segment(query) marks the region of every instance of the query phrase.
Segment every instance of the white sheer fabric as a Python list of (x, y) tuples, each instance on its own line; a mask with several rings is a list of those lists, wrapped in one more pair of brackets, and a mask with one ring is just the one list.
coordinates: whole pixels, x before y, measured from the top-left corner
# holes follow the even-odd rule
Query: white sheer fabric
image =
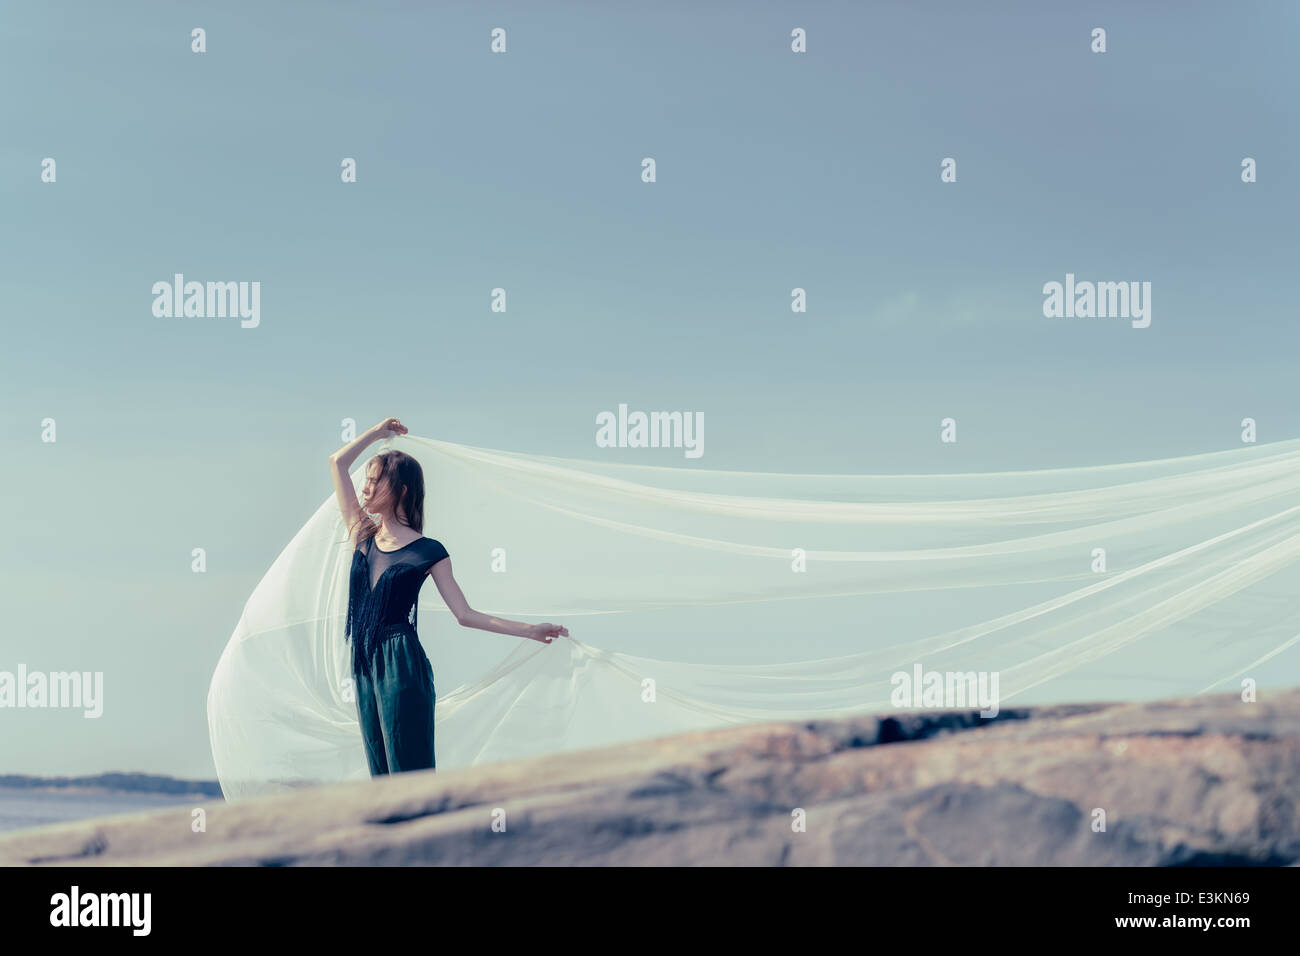
[[(431, 581), (420, 594), (420, 631), (438, 676), (437, 759), (442, 769), (742, 722), (891, 710), (891, 675), (920, 663), (927, 671), (998, 672), (1000, 700), (1015, 703), (1188, 694), (1232, 688), (1243, 673), (1263, 679), (1293, 657), (1300, 621), (1294, 600), (1300, 539), (1300, 439), (1162, 461), (1043, 471), (945, 475), (812, 475), (749, 473), (602, 463), (493, 451), (407, 435), (387, 443), (419, 459), (426, 478), (425, 534), (443, 542), (472, 606), (501, 616), (567, 624), (575, 635), (550, 646), (522, 640), (480, 678), (449, 689), (441, 677), (472, 632), (454, 627)], [(208, 700), (210, 735), (218, 776), (228, 799), (316, 783), (367, 777), (343, 631), (351, 553), (335, 498), (331, 494), (289, 543), (251, 595), (213, 677)], [(603, 649), (674, 647), (678, 661)], [(441, 630), (434, 651), (428, 627)]]

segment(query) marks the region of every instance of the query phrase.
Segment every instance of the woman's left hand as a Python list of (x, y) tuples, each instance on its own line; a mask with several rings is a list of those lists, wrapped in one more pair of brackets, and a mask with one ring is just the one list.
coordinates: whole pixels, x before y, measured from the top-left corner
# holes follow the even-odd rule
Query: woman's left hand
[(547, 644), (551, 643), (554, 638), (560, 636), (569, 636), (568, 628), (559, 625), (548, 623), (530, 625), (529, 638)]

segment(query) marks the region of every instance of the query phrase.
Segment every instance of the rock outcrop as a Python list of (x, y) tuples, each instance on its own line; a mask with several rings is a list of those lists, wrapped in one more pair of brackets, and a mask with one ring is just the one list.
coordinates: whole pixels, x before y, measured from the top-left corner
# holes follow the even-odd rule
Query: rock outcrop
[(606, 865), (1288, 865), (1300, 861), (1300, 691), (1263, 692), (1258, 703), (1244, 703), (1235, 695), (1135, 704), (1106, 704), (1002, 710), (991, 722), (968, 712), (938, 711), (737, 727), (452, 771), (423, 772), (314, 788), (230, 804), (205, 804), (206, 831), (192, 832), (192, 807), (32, 829), (0, 838), (0, 865)]

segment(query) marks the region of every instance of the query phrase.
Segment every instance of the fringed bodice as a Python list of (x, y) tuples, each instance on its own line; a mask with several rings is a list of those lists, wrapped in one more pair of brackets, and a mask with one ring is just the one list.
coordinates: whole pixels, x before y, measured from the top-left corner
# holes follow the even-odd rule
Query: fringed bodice
[(417, 623), (419, 593), (427, 574), (434, 564), (448, 556), (446, 549), (436, 540), (423, 537), (391, 553), (375, 547), (372, 537), (354, 552), (349, 584), (349, 598), (345, 636), (353, 646), (352, 661), (354, 673), (364, 671), (380, 632), (385, 626), (406, 622), (414, 629)]

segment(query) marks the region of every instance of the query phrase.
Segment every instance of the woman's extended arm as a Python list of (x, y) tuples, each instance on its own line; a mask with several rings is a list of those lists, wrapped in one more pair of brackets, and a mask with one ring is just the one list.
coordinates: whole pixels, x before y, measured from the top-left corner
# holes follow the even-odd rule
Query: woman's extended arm
[(567, 627), (546, 623), (533, 625), (489, 616), (470, 608), (467, 601), (453, 575), (450, 557), (436, 563), (430, 572), (446, 605), (462, 626), (470, 627), (535, 640), (548, 644), (557, 636), (570, 636)]
[(349, 474), (350, 467), (364, 450), (375, 441), (409, 431), (395, 418), (388, 418), (364, 432), (354, 440), (330, 455), (331, 473), (339, 505), (349, 531), (354, 528), (360, 518), (361, 508)]

